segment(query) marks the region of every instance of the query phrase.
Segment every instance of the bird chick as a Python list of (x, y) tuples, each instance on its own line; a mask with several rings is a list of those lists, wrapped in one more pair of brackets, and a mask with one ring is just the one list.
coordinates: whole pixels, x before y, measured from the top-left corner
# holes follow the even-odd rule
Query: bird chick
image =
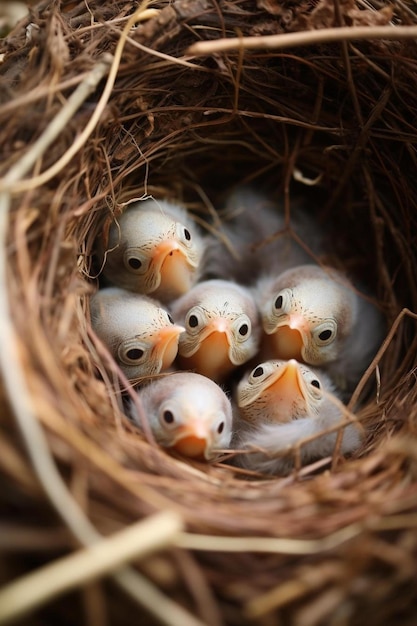
[(151, 298), (114, 287), (109, 287), (97, 291), (90, 299), (91, 320), (93, 329), (101, 340), (107, 345), (112, 355), (128, 379), (133, 382), (146, 376), (154, 375), (169, 368), (177, 355), (179, 336), (185, 329), (181, 326), (174, 324), (171, 315)]
[[(228, 280), (234, 280), (240, 284), (253, 285), (261, 275), (272, 271), (276, 275), (293, 266), (311, 262), (311, 256), (300, 246), (286, 229), (285, 215), (282, 204), (248, 186), (243, 186), (238, 188), (229, 196), (224, 210), (220, 212), (222, 223), (218, 236), (213, 238), (205, 248), (203, 279), (216, 277)], [(301, 202), (298, 198), (291, 206), (291, 228), (316, 256), (321, 252), (321, 235), (316, 225), (305, 210), (301, 206)]]
[[(140, 389), (138, 393), (151, 428), (156, 440), (161, 446), (174, 449), (185, 457), (210, 460), (216, 457), (217, 451), (227, 448), (230, 444), (232, 424), (232, 410), (230, 400), (218, 385), (209, 379), (196, 373), (176, 372), (156, 379)], [(140, 421), (133, 403), (130, 404), (130, 416), (140, 426)]]
[[(236, 396), (240, 417), (248, 422), (257, 423), (285, 423), (304, 416), (317, 414), (320, 406), (323, 402), (322, 383), (316, 372), (292, 358), (290, 361), (278, 360), (267, 361), (258, 365), (241, 379), (237, 387)], [(327, 376), (322, 373), (321, 377), (325, 380), (328, 392), (334, 389)]]
[(383, 338), (384, 326), (380, 312), (373, 304), (359, 293), (345, 276), (334, 269), (310, 264), (292, 268), (275, 277), (270, 275), (260, 279), (256, 288), (256, 297), (261, 315), (263, 328), (267, 336), (263, 342), (262, 353), (263, 358), (294, 359), (313, 365), (326, 368), (342, 390), (350, 392), (357, 383), (374, 356)]
[(100, 245), (98, 252), (103, 264), (103, 275), (115, 285), (137, 293), (150, 294), (162, 302), (168, 302), (188, 291), (197, 279), (203, 248), (203, 238), (198, 232), (193, 221), (182, 206), (164, 200), (147, 199), (130, 204), (119, 218), (110, 226), (108, 240), (105, 251)]
[(180, 337), (178, 362), (183, 369), (191, 369), (218, 382), (224, 381), (234, 369), (245, 363), (257, 353), (261, 334), (261, 329), (257, 307), (249, 290), (232, 282), (215, 279), (199, 283), (171, 305), (172, 314), (175, 321), (184, 326), (186, 330)]
[[(303, 464), (331, 455), (336, 444), (337, 432), (318, 435), (343, 422), (343, 413), (340, 407), (330, 396), (336, 392), (329, 377), (293, 360), (288, 362), (277, 360), (260, 364), (239, 383), (237, 390), (237, 402), (238, 412), (235, 422), (235, 438), (234, 447), (247, 451), (253, 449), (254, 453), (240, 454), (235, 461), (242, 467), (268, 474), (284, 474), (291, 470), (294, 464), (291, 448), (303, 440), (315, 436), (319, 436), (301, 446), (300, 451), (300, 459)], [(344, 428), (340, 451), (343, 455), (350, 453), (357, 449), (361, 442), (361, 432), (356, 424), (351, 423)]]

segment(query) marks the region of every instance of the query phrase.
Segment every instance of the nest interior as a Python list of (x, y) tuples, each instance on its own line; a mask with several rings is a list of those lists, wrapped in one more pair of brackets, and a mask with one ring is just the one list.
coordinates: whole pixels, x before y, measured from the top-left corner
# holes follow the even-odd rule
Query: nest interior
[[(46, 432), (49, 447), (72, 494), (98, 531), (105, 535), (158, 511), (170, 509), (180, 513), (188, 532), (211, 536), (307, 539), (311, 549), (258, 551), (213, 549), (188, 550), (172, 546), (136, 564), (139, 571), (199, 623), (216, 624), (380, 624), (396, 619), (410, 625), (415, 617), (417, 467), (415, 366), (417, 345), (413, 312), (417, 310), (415, 176), (417, 47), (414, 40), (378, 39), (309, 43), (308, 36), (313, 30), (345, 26), (417, 25), (417, 15), (408, 4), (346, 0), (286, 1), (259, 0), (150, 2), (140, 13), (136, 2), (55, 1), (37, 3), (1, 44), (0, 135), (2, 175), (6, 178), (60, 112), (77, 85), (109, 53), (117, 72), (106, 96), (107, 73), (18, 185), (13, 186), (7, 238), (8, 279), (4, 294), (17, 340), (16, 367), (23, 372), (27, 388), (22, 397)], [(311, 209), (337, 247), (339, 264), (372, 288), (387, 318), (387, 341), (371, 376), (372, 390), (356, 414), (366, 427), (367, 439), (353, 459), (334, 459), (283, 478), (247, 481), (225, 464), (187, 463), (166, 453), (131, 427), (123, 415), (117, 371), (89, 330), (88, 299), (97, 282), (93, 242), (128, 199), (146, 194), (181, 198), (199, 222), (206, 223), (230, 185), (243, 181), (280, 191), (288, 208), (299, 187), (311, 200)], [(1, 570), (3, 582), (68, 552), (74, 545), (73, 534), (52, 505), (35, 473), (14, 417), (16, 389), (5, 375), (4, 410), (1, 422), (2, 526), (7, 557)], [(125, 624), (142, 611), (109, 583), (101, 582), (58, 600), (23, 623), (76, 622)], [(251, 50), (241, 47), (199, 56), (187, 53), (189, 46), (202, 40), (279, 34), (304, 31), (307, 39), (302, 46)], [(98, 120), (68, 162), (41, 179), (78, 140), (103, 101)], [(137, 15), (121, 47), (121, 34), (133, 12)], [(148, 606), (145, 623), (160, 623)], [(329, 547), (324, 538), (339, 535)]]

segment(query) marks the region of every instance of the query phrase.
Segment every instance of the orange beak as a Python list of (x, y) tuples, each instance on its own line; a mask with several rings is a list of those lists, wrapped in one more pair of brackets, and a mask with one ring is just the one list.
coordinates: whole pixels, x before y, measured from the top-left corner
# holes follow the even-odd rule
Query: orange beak
[(282, 410), (280, 412), (281, 417), (280, 422), (286, 422), (291, 421), (291, 417), (294, 405), (302, 406), (306, 404), (306, 400), (304, 388), (297, 361), (292, 359), (285, 363), (282, 367), (277, 378), (264, 390), (265, 397), (267, 397), (267, 402), (279, 404)]
[(197, 351), (191, 357), (182, 357), (182, 361), (188, 367), (203, 375), (208, 377), (215, 381), (218, 381), (225, 377), (234, 367), (230, 360), (229, 355), (230, 346), (226, 331), (228, 324), (226, 320), (219, 318), (218, 320), (214, 320), (207, 328)]
[(155, 265), (159, 269), (161, 277), (161, 281), (160, 285), (164, 288), (169, 288), (170, 292), (181, 295), (187, 292), (191, 287), (191, 278), (192, 274), (191, 269), (186, 257), (175, 240), (167, 240), (160, 243), (156, 248), (153, 255), (153, 261)]
[(274, 348), (274, 352), (275, 358), (286, 360), (291, 359), (295, 359), (299, 361), (303, 361), (303, 351), (305, 342), (305, 338), (308, 332), (308, 324), (303, 316), (296, 314), (290, 316), (287, 324), (277, 327), (271, 338)]
[(159, 331), (154, 348), (156, 352), (161, 354), (162, 360), (161, 369), (164, 370), (170, 367), (177, 355), (178, 351), (179, 335), (186, 330), (185, 328), (180, 326), (173, 325), (165, 327)]
[(189, 423), (181, 429), (176, 441), (172, 447), (178, 452), (184, 456), (192, 458), (205, 458), (205, 453), (208, 445), (209, 433), (204, 423), (196, 421)]

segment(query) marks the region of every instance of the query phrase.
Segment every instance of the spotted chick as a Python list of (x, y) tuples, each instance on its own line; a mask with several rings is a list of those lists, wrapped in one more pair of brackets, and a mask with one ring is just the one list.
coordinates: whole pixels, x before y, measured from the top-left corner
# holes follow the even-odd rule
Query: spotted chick
[[(230, 443), (232, 424), (232, 409), (230, 400), (222, 389), (210, 379), (195, 373), (185, 372), (177, 372), (158, 378), (138, 390), (144, 411), (156, 440), (161, 446), (173, 449), (186, 457), (210, 460), (216, 457), (219, 451), (228, 447)], [(140, 420), (133, 403), (130, 404), (130, 416), (141, 427)]]
[(108, 240), (105, 246), (101, 243), (98, 247), (98, 255), (103, 265), (103, 275), (115, 285), (134, 292), (151, 295), (164, 303), (168, 302), (188, 291), (198, 278), (200, 267), (200, 262), (204, 247), (204, 239), (198, 231), (194, 222), (183, 207), (170, 201), (150, 199), (130, 203), (119, 218), (112, 223), (109, 230)]
[[(335, 389), (330, 379), (325, 373), (314, 370), (293, 360), (286, 362), (279, 359), (260, 364), (244, 377), (238, 386), (236, 395), (237, 413), (235, 420), (235, 436), (234, 447), (247, 451), (236, 458), (237, 464), (244, 468), (267, 474), (287, 474), (294, 465), (294, 456), (290, 449), (305, 439), (317, 436), (300, 447), (300, 460), (303, 465), (332, 454), (336, 443), (337, 432), (319, 435), (329, 429), (344, 422), (343, 413), (338, 402), (331, 399), (335, 394)], [(344, 429), (340, 450), (342, 454), (350, 454), (361, 445), (361, 431), (355, 423), (349, 423)]]
[(294, 359), (326, 369), (343, 392), (350, 392), (359, 380), (375, 354), (383, 338), (384, 324), (380, 311), (363, 295), (358, 292), (350, 281), (342, 273), (331, 268), (308, 264), (289, 269), (278, 276), (268, 275), (260, 279), (256, 288), (256, 298), (260, 310), (265, 337), (262, 350), (263, 358)]
[(282, 201), (278, 201), (248, 186), (241, 186), (231, 193), (226, 203), (225, 209), (220, 212), (222, 222), (219, 231), (205, 248), (203, 278), (220, 278), (234, 281), (244, 285), (253, 285), (265, 273), (277, 275), (291, 267), (313, 261), (311, 254), (317, 255), (321, 253), (322, 235), (300, 198), (292, 202), (290, 213), (290, 223), (292, 231), (305, 243), (309, 252), (299, 244), (286, 228), (285, 215)]
[(249, 290), (232, 282), (214, 279), (199, 283), (186, 294), (173, 303), (171, 309), (174, 320), (179, 324), (185, 326), (185, 332), (180, 336), (178, 364), (184, 369), (191, 369), (218, 382), (223, 382), (236, 368), (250, 360), (257, 352), (261, 335), (261, 328), (257, 307)]
[(144, 377), (154, 375), (169, 368), (177, 355), (179, 338), (180, 334), (184, 331), (184, 327), (174, 324), (171, 316), (158, 302), (146, 296), (137, 294), (115, 287), (109, 287), (97, 291), (90, 299), (91, 320), (93, 329), (99, 337), (108, 347), (112, 355), (128, 379), (132, 382), (136, 382)]

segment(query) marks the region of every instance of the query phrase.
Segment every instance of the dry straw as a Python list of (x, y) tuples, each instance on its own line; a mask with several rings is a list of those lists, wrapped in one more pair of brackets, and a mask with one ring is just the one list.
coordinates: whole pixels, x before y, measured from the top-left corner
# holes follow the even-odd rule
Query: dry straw
[[(287, 624), (297, 626), (356, 624), (415, 623), (415, 590), (417, 546), (416, 335), (417, 287), (415, 250), (417, 245), (416, 132), (417, 14), (410, 3), (355, 0), (279, 1), (274, 0), (121, 2), (39, 1), (0, 45), (0, 144), (2, 148), (0, 191), (0, 327), (3, 411), (0, 436), (1, 502), (0, 541), (4, 558), (0, 596), (0, 623), (84, 623), (96, 626), (134, 622), (195, 625)], [(338, 253), (327, 260), (339, 264), (374, 290), (387, 318), (387, 337), (351, 400), (345, 415), (363, 425), (367, 438), (355, 458), (344, 459), (337, 453), (286, 476), (268, 480), (236, 470), (223, 461), (209, 466), (176, 458), (159, 449), (150, 436), (142, 436), (124, 419), (121, 390), (127, 384), (88, 324), (88, 298), (97, 284), (93, 242), (128, 199), (150, 193), (182, 198), (197, 221), (215, 230), (219, 220), (216, 210), (228, 185), (243, 180), (279, 190), (289, 219), (296, 185), (301, 187)]]

